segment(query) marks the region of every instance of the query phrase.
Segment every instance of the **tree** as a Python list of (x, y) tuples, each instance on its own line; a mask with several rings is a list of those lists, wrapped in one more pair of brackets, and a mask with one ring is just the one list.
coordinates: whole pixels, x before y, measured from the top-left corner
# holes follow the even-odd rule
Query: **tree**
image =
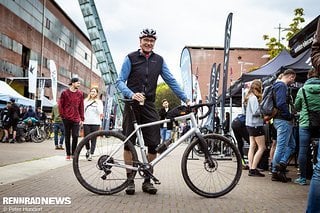
[(281, 28), (280, 24), (279, 26), (279, 36), (277, 40), (275, 37), (271, 37), (268, 35), (263, 35), (263, 40), (267, 41), (266, 46), (269, 48), (268, 52), (270, 56), (270, 59), (276, 57), (283, 49), (287, 49), (288, 51), (288, 47), (281, 43), (280, 33), (281, 31), (282, 30), (287, 32), (285, 37), (288, 42), (294, 35), (300, 31), (302, 27), (300, 25), (305, 22), (305, 19), (303, 18), (304, 14), (304, 9), (302, 8), (298, 8), (294, 10), (294, 17), (291, 24), (290, 24), (288, 28)]
[(163, 83), (158, 84), (156, 91), (156, 97), (155, 104), (156, 108), (160, 109), (162, 106), (162, 101), (163, 99), (167, 99), (170, 105), (170, 109), (171, 108), (175, 107), (181, 104), (181, 102), (179, 98), (174, 94), (167, 84), (163, 82)]

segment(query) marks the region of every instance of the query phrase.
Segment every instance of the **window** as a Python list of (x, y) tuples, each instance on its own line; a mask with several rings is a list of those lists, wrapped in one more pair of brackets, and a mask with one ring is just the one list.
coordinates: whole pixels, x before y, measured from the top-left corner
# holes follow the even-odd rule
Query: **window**
[(85, 60), (89, 59), (88, 58), (88, 54), (86, 52), (85, 54)]
[(47, 17), (46, 20), (45, 27), (50, 30), (50, 27), (51, 23), (49, 19)]
[(43, 67), (47, 68), (48, 70), (49, 68), (49, 60), (45, 57), (43, 57)]

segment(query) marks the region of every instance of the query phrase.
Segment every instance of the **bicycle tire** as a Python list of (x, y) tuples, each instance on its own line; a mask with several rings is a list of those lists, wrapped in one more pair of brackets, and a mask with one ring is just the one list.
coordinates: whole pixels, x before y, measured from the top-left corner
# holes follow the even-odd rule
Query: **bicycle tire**
[(181, 163), (181, 169), (184, 180), (189, 188), (198, 195), (209, 198), (216, 198), (224, 195), (230, 192), (237, 184), (241, 177), (242, 170), (241, 157), (239, 152), (235, 145), (231, 143), (229, 139), (221, 135), (213, 134), (208, 134), (203, 136), (207, 144), (212, 144), (210, 154), (215, 164), (210, 167), (204, 156), (198, 156), (194, 157), (192, 154), (194, 147), (199, 145), (200, 141), (197, 139), (190, 143), (184, 152)]
[(237, 146), (237, 143), (235, 139), (232, 135), (228, 134), (223, 135), (230, 140), (233, 144)]
[[(109, 163), (114, 163), (114, 165), (103, 165), (112, 152), (119, 148), (120, 143), (123, 143), (126, 137), (119, 132), (106, 130), (101, 130), (92, 133), (83, 138), (75, 150), (73, 161), (73, 170), (77, 179), (82, 186), (91, 192), (101, 195), (111, 195), (119, 192), (123, 190), (128, 186), (129, 182), (127, 178), (127, 171), (124, 167), (123, 148), (121, 148), (109, 159)], [(86, 144), (96, 137), (96, 149), (92, 161), (88, 161), (85, 156), (86, 150)], [(133, 162), (138, 162), (138, 156), (134, 145), (128, 141), (127, 146), (132, 156)], [(132, 171), (132, 178), (136, 176), (136, 171)]]
[(47, 138), (45, 137), (46, 133), (45, 134), (44, 130), (40, 129), (39, 130), (38, 129), (39, 133), (38, 135), (36, 129), (34, 129), (30, 136), (32, 141), (36, 143), (40, 143), (44, 141)]

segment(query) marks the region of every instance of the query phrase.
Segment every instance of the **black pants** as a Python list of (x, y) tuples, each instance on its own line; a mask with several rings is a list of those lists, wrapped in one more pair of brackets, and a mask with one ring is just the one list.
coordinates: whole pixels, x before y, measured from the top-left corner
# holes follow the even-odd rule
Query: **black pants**
[(233, 130), (234, 135), (236, 139), (239, 151), (241, 155), (242, 159), (244, 159), (244, 154), (243, 150), (244, 142), (243, 140), (247, 141), (249, 144), (249, 135), (246, 126), (237, 118), (232, 121), (231, 126)]
[[(78, 142), (79, 130), (79, 124), (80, 123), (69, 120), (63, 119), (64, 126), (65, 130), (65, 140), (66, 154), (69, 155), (74, 155), (74, 152), (76, 148)], [(70, 138), (72, 134), (72, 150), (70, 150)]]
[[(100, 126), (101, 125), (93, 125), (89, 124), (85, 124), (83, 125), (84, 131), (84, 136), (86, 136), (91, 133), (99, 130)], [(91, 139), (91, 145), (90, 147), (90, 142), (86, 144), (86, 149), (91, 151), (89, 152), (92, 154), (94, 154), (95, 149), (96, 145), (96, 137)]]
[[(159, 116), (155, 106), (153, 102), (146, 101), (144, 105), (142, 106), (138, 104), (134, 104), (133, 107), (134, 113), (137, 120), (138, 124), (143, 124), (159, 120)], [(144, 139), (145, 144), (148, 148), (148, 153), (152, 154), (156, 154), (156, 153), (155, 149), (160, 142), (160, 125), (156, 125), (148, 127), (142, 128)], [(123, 122), (123, 132), (125, 136), (128, 136), (134, 131), (132, 115), (130, 113), (129, 106), (130, 105), (126, 104), (124, 109)], [(131, 141), (134, 145), (136, 136), (134, 135), (135, 136), (131, 137)], [(125, 149), (127, 150), (126, 146)]]

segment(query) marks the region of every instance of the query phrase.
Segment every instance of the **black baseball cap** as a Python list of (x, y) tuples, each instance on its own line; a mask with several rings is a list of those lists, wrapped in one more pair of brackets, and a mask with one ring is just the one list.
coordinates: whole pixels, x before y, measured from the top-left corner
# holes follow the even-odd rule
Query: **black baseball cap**
[(73, 85), (71, 84), (77, 82), (80, 80), (76, 77), (72, 78), (71, 79), (69, 85)]

